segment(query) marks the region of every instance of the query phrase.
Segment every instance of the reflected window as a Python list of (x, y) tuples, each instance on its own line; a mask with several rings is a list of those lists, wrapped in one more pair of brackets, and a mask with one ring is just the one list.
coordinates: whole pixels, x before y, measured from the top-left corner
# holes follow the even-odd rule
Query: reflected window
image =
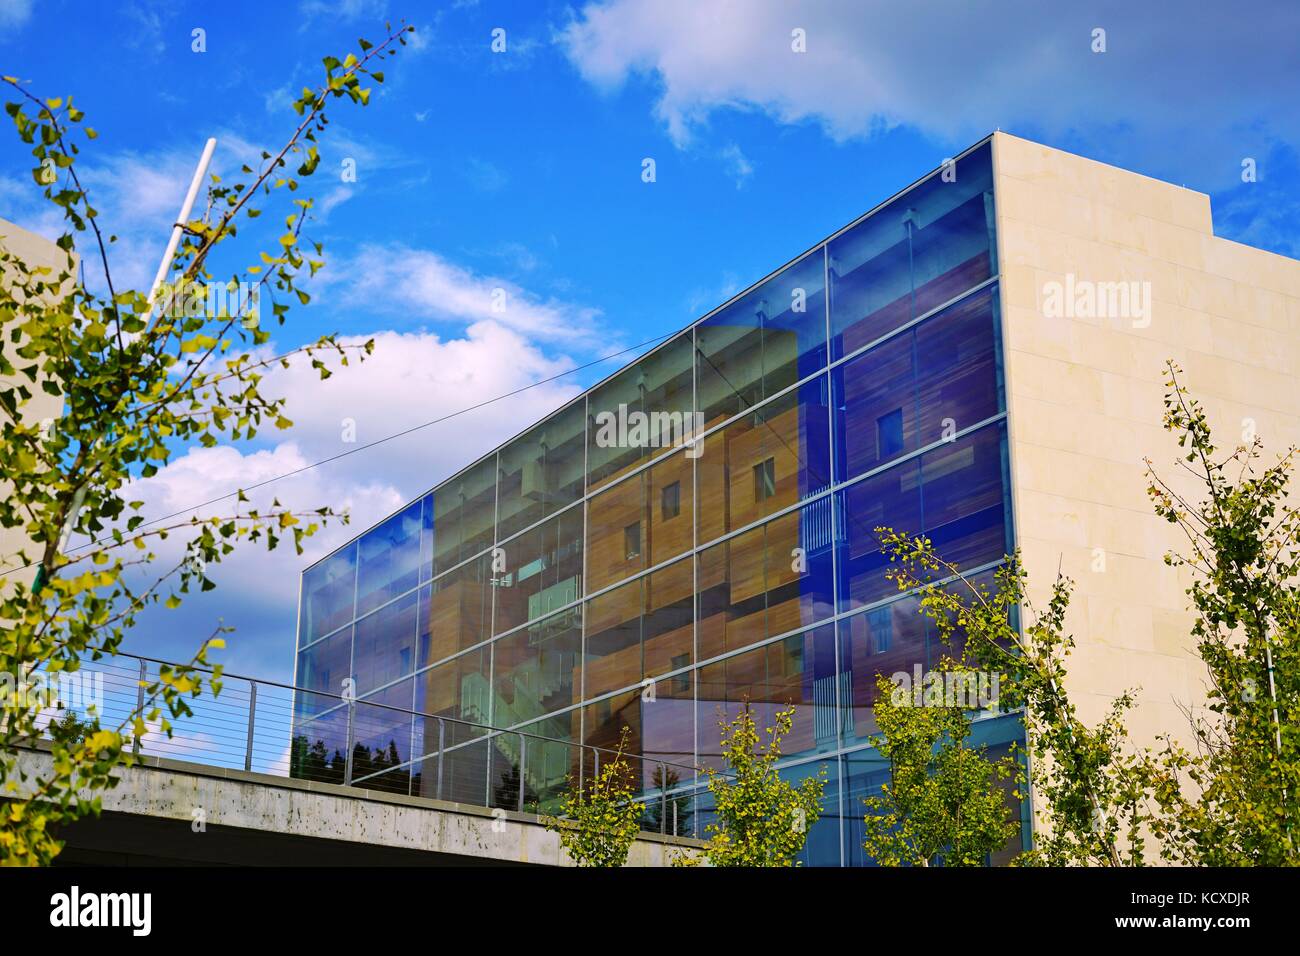
[(776, 492), (775, 471), (775, 459), (769, 457), (753, 467), (755, 498), (755, 503), (761, 503), (774, 496)]
[(688, 558), (595, 597), (586, 604), (585, 692), (588, 697), (640, 683), (645, 678), (663, 675), (680, 666), (682, 656), (692, 660), (694, 637), (692, 561)]
[(358, 620), (355, 629), (355, 666), (357, 685), (355, 689), (358, 694), (366, 694), (375, 688), (384, 686), (412, 671), (417, 637), (417, 619), (418, 593), (411, 593)]
[(634, 522), (624, 528), (624, 543), (625, 559), (632, 560), (641, 556), (641, 527), (640, 522)]
[(661, 514), (664, 521), (677, 517), (681, 510), (681, 486), (680, 481), (675, 481), (661, 490)]
[(835, 414), (836, 461), (839, 478), (845, 481), (926, 445), (953, 438), (956, 434), (1002, 411), (999, 359), (996, 289), (992, 288), (973, 294), (939, 314), (835, 368), (832, 373)]
[(1005, 482), (1005, 426), (1000, 421), (857, 482), (835, 496), (838, 520), (839, 605), (845, 612), (880, 600), (896, 592), (896, 585), (884, 576), (889, 561), (882, 553), (875, 529), (882, 526), (910, 535), (925, 534), (943, 558), (968, 568), (1000, 559), (1010, 549), (1010, 515)]
[(697, 461), (699, 541), (705, 544), (730, 531), (744, 527), (827, 489), (830, 483), (828, 387), (826, 377), (819, 377), (704, 438)]

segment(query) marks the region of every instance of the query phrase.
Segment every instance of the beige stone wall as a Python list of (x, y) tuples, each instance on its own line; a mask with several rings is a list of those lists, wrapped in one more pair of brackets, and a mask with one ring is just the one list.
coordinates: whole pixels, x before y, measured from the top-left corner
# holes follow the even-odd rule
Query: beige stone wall
[[(42, 265), (60, 269), (65, 261), (64, 252), (49, 241), (0, 218), (0, 243), (11, 252), (16, 253), (30, 265)], [(28, 539), (20, 531), (0, 528), (0, 575), (12, 580), (20, 579), (30, 583), (35, 571), (14, 571), (13, 567), (21, 563), (14, 556), (17, 551), (28, 544)], [(36, 389), (24, 410), (28, 421), (59, 417), (62, 410), (62, 399)], [(4, 331), (7, 350), (12, 348), (7, 327)], [(9, 494), (9, 488), (0, 486), (0, 494)], [(28, 547), (29, 557), (36, 557), (32, 550)]]
[[(1192, 653), (1186, 595), (1187, 575), (1163, 565), (1162, 554), (1180, 543), (1178, 529), (1155, 518), (1146, 495), (1143, 458), (1149, 455), (1163, 476), (1175, 475), (1176, 443), (1162, 428), (1162, 363), (1171, 357), (1185, 369), (1184, 382), (1203, 403), (1221, 446), (1237, 444), (1251, 419), (1269, 458), (1300, 440), (1300, 262), (1213, 236), (1208, 196), (1000, 133), (993, 140), (1014, 505), (1018, 535), (1036, 599), (1041, 601), (1059, 566), (1077, 582), (1070, 623), (1078, 642), (1069, 687), (1088, 721), (1096, 718), (1113, 696), (1127, 688), (1142, 688), (1129, 726), (1138, 740), (1186, 730), (1180, 707), (1203, 701), (1204, 671)], [(1065, 284), (1071, 272), (1077, 280), (1150, 282), (1150, 316), (1072, 317), (1045, 314), (1053, 303), (1050, 283)]]

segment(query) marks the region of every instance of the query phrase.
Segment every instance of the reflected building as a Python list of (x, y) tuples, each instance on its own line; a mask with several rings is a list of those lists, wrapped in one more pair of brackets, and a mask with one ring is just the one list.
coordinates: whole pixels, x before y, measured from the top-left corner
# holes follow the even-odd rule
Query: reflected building
[[(614, 748), (626, 728), (646, 795), (668, 781), (676, 823), (694, 832), (710, 818), (696, 769), (719, 765), (719, 725), (748, 701), (764, 724), (783, 706), (797, 711), (783, 766), (791, 781), (826, 768), (825, 814), (811, 829), (803, 860), (812, 865), (863, 865), (861, 802), (888, 774), (872, 745), (876, 675), (935, 668), (946, 651), (913, 595), (896, 592), (874, 530), (881, 525), (928, 536), (942, 555), (988, 580), (1010, 550), (1023, 545), (1031, 580), (1051, 581), (1063, 555), (1090, 618), (1076, 631), (1086, 708), (1109, 693), (1116, 673), (1159, 682), (1175, 666), (1169, 652), (1146, 653), (1181, 609), (1181, 592), (1165, 587), (1162, 528), (1125, 538), (1142, 485), (1140, 455), (1107, 448), (1139, 422), (1159, 437), (1160, 359), (1180, 352), (1200, 305), (1186, 289), (1218, 290), (1200, 249), (1256, 298), (1219, 296), (1223, 310), (1300, 292), (1293, 260), (1244, 259), (1211, 234), (1206, 197), (997, 133), (900, 193), (302, 573), (295, 684), (308, 690), (296, 704), (301, 764), (317, 774), (340, 773), (353, 738), (351, 779), (368, 786), (484, 804), (552, 806), (568, 775), (593, 771), (569, 744)], [(1183, 325), (1044, 316), (1036, 286), (1076, 261), (1083, 263), (1111, 263), (1092, 279), (1152, 276), (1156, 298), (1182, 299)], [(1274, 424), (1284, 439), (1298, 421), (1293, 382), (1278, 384), (1268, 365), (1295, 361), (1295, 315), (1283, 301), (1280, 338), (1231, 382), (1246, 401), (1250, 389), (1276, 389), (1251, 407), (1284, 410)], [(1092, 539), (1073, 530), (1082, 513), (1140, 564), (1121, 575), (1088, 575)], [(991, 714), (975, 721), (972, 736), (998, 753), (1024, 735), (1017, 714)], [(429, 715), (412, 721), (373, 714), (351, 727), (337, 698), (347, 680), (361, 703), (383, 703)], [(1132, 648), (1113, 652), (1087, 636), (1098, 615), (1123, 615)], [(1012, 502), (1036, 519), (1020, 542), (1013, 527)], [(647, 421), (610, 443), (601, 423)], [(682, 420), (694, 425), (689, 443), (664, 438)], [(1022, 844), (1030, 840), (1027, 808), (1008, 803), (1024, 822)], [(489, 734), (487, 726), (525, 731), (536, 737)], [(1172, 239), (1160, 250), (1145, 249), (1167, 228)], [(1182, 254), (1173, 286), (1159, 282)], [(441, 749), (438, 767), (420, 757)]]

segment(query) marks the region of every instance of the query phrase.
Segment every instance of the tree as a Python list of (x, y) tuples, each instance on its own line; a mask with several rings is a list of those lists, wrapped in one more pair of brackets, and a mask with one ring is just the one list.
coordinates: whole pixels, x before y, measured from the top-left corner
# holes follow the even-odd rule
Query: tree
[(939, 861), (948, 866), (983, 866), (987, 855), (1005, 846), (1020, 830), (1019, 822), (1008, 818), (1005, 795), (998, 783), (1022, 779), (1020, 767), (1014, 755), (990, 760), (984, 747), (967, 746), (971, 722), (961, 707), (915, 705), (887, 676), (878, 675), (879, 696), (873, 712), (881, 734), (875, 745), (889, 764), (890, 780), (881, 786), (881, 794), (863, 799), (866, 806), (864, 849), (882, 866), (929, 866)]
[(1297, 827), (1300, 823), (1300, 513), (1291, 502), (1288, 489), (1297, 451), (1292, 446), (1267, 467), (1258, 469), (1263, 444), (1253, 430), (1227, 455), (1218, 451), (1203, 409), (1178, 380), (1180, 369), (1172, 361), (1166, 364), (1165, 429), (1178, 434), (1184, 454), (1178, 465), (1202, 496), (1197, 501), (1158, 474), (1148, 458), (1149, 493), (1157, 514), (1184, 532), (1187, 549), (1167, 555), (1167, 563), (1192, 570), (1194, 578), (1188, 593), (1195, 616), (1191, 634), (1207, 671), (1207, 718), (1190, 712), (1193, 752), (1166, 738), (1157, 760), (1157, 791), (1164, 812), (1156, 827), (1165, 857), (1174, 863), (1222, 866), (1298, 864)]
[(630, 731), (624, 726), (614, 758), (603, 764), (590, 783), (583, 780), (572, 786), (561, 802), (561, 817), (542, 817), (547, 829), (558, 833), (562, 846), (571, 859), (580, 867), (622, 867), (639, 830), (643, 806), (634, 800), (633, 771), (625, 755)]
[[(308, 197), (290, 198), (283, 232), (248, 265), (239, 268), (227, 244), (241, 228), (258, 236), (256, 197), (287, 198), (319, 165), (317, 138), (327, 127), (326, 107), (340, 98), (364, 106), (383, 75), (375, 66), (404, 43), (408, 27), (400, 26), (376, 45), (361, 39), (359, 54), (324, 58), (325, 81), (292, 104), (300, 120), (283, 147), (228, 184), (213, 176), (207, 195), (208, 214), (186, 223), (168, 281), (153, 294), (119, 288), (110, 266), (116, 237), (105, 230), (78, 173), (82, 149), (98, 136), (69, 97), (40, 99), (13, 76), (2, 79), (18, 96), (4, 108), (35, 159), (34, 181), (63, 215), (67, 230), (57, 243), (67, 256), (59, 268), (33, 267), (0, 246), (0, 377), (0, 485), (10, 490), (0, 501), (0, 527), (19, 530), (35, 547), (10, 557), (0, 588), (0, 671), (28, 680), (35, 672), (76, 671), (83, 660), (112, 656), (142, 610), (160, 603), (176, 608), (189, 590), (214, 587), (206, 571), (244, 541), (275, 548), (285, 537), (301, 552), (303, 540), (336, 514), (330, 510), (253, 509), (240, 491), (231, 514), (149, 522), (134, 497), (134, 482), (158, 473), (180, 449), (252, 438), (266, 425), (288, 428), (283, 399), (261, 393), (264, 371), (301, 357), (327, 379), (330, 356), (342, 363), (372, 346), (344, 347), (332, 335), (280, 355), (269, 355), (270, 328), (285, 321), (290, 299), (310, 301), (296, 281), (304, 267), (314, 273), (323, 265), (321, 245), (301, 240), (313, 204)], [(98, 791), (113, 785), (115, 770), (132, 762), (131, 744), (145, 736), (147, 722), (170, 734), (172, 719), (190, 714), (187, 698), (220, 690), (220, 666), (203, 672), (209, 650), (222, 646), (219, 627), (186, 666), (166, 666), (145, 687), (144, 705), (113, 726), (92, 715), (93, 731), (79, 739), (53, 739), (51, 771), (38, 778), (22, 770), (15, 747), (38, 736), (38, 710), (25, 693), (7, 694), (0, 723), (0, 789), (9, 799), (0, 815), (0, 864), (47, 864), (60, 849), (49, 828), (99, 810)], [(38, 422), (24, 412), (37, 389), (61, 397), (64, 413), (56, 423)], [(183, 560), (160, 568), (154, 548), (174, 534), (182, 540)], [(13, 576), (14, 564), (36, 572), (31, 586)], [(275, 321), (264, 326), (260, 299), (266, 295)], [(79, 243), (87, 245), (85, 274), (75, 258)], [(93, 272), (103, 289), (90, 289), (84, 275)], [(73, 536), (89, 542), (69, 551)]]
[(717, 822), (706, 825), (707, 845), (703, 854), (713, 866), (728, 867), (798, 866), (797, 856), (806, 842), (808, 831), (820, 816), (826, 777), (825, 767), (794, 786), (781, 778), (775, 766), (781, 757), (780, 743), (793, 727), (794, 706), (776, 713), (774, 727), (765, 728), (766, 742), (761, 741), (748, 700), (734, 720), (719, 722), (722, 735), (722, 755), (727, 769), (725, 774), (708, 767), (708, 787), (714, 798)]
[[(1096, 726), (1085, 725), (1065, 689), (1067, 662), (1075, 641), (1064, 627), (1073, 582), (1058, 572), (1047, 607), (1040, 612), (1026, 594), (1026, 576), (1017, 553), (1008, 556), (996, 573), (994, 587), (968, 578), (957, 565), (939, 556), (928, 538), (876, 528), (891, 565), (885, 574), (903, 591), (918, 591), (922, 612), (933, 621), (945, 645), (962, 644), (966, 661), (976, 669), (1000, 674), (1000, 706), (1007, 710), (1023, 709), (1033, 786), (1042, 799), (1037, 809), (1037, 847), (1017, 860), (1020, 864), (1125, 866), (1142, 864), (1147, 831), (1157, 814), (1148, 760), (1128, 744), (1125, 715), (1134, 702), (1132, 691), (1117, 696)], [(1019, 627), (1022, 609), (1029, 620)]]
[[(1148, 458), (1148, 492), (1157, 514), (1180, 529), (1187, 541), (1185, 550), (1167, 553), (1166, 563), (1191, 570), (1192, 637), (1208, 678), (1207, 718), (1188, 709), (1191, 751), (1166, 733), (1155, 748), (1131, 745), (1124, 721), (1134, 692), (1119, 696), (1093, 728), (1080, 721), (1064, 687), (1072, 638), (1064, 629), (1072, 582), (1058, 574), (1046, 611), (1038, 615), (1026, 597), (1026, 579), (1017, 554), (1008, 557), (992, 588), (970, 581), (957, 566), (937, 555), (928, 539), (877, 528), (893, 566), (889, 573), (902, 590), (920, 589), (923, 611), (936, 623), (946, 643), (961, 637), (972, 660), (1004, 672), (1002, 704), (1024, 708), (1033, 784), (1040, 797), (1038, 847), (1020, 862), (1058, 864), (1143, 865), (1150, 840), (1163, 860), (1184, 865), (1294, 865), (1300, 862), (1295, 839), (1300, 811), (1300, 516), (1288, 493), (1297, 450), (1292, 446), (1266, 468), (1257, 468), (1263, 444), (1255, 434), (1225, 455), (1214, 444), (1205, 411), (1179, 381), (1177, 365), (1167, 362), (1164, 425), (1183, 450), (1180, 481), (1161, 478)], [(1015, 626), (1020, 608), (1032, 616), (1027, 627)]]

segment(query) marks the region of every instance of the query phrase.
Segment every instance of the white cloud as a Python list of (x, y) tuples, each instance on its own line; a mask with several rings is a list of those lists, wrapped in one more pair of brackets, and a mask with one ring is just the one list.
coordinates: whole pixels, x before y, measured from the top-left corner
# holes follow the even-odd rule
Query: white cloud
[(454, 263), (435, 252), (392, 244), (364, 246), (350, 261), (328, 265), (321, 275), (327, 296), (337, 290), (343, 304), (364, 304), (371, 314), (399, 315), (406, 319), (473, 324), (483, 322), (502, 325), (523, 336), (580, 348), (608, 345), (607, 333), (598, 328), (599, 310), (533, 294), (506, 278), (479, 274)]
[[(1269, 13), (1246, 17), (1230, 6), (1200, 5), (1193, 16), (1177, 15), (1165, 7), (1106, 0), (1075, 9), (1031, 0), (986, 0), (972, 3), (835, 0), (795, 5), (777, 0), (614, 0), (587, 3), (557, 38), (583, 77), (602, 88), (616, 88), (635, 75), (647, 78), (659, 92), (655, 110), (675, 141), (684, 147), (716, 110), (761, 110), (782, 124), (816, 123), (838, 141), (905, 123), (946, 141), (970, 142), (999, 126), (1043, 135), (1092, 137), (1099, 152), (1137, 157), (1167, 171), (1199, 155), (1204, 168), (1236, 170), (1244, 144), (1263, 130), (1294, 142), (1300, 137), (1300, 121), (1292, 105), (1294, 36), (1300, 28), (1300, 7), (1272, 3)], [(1107, 52), (1092, 53), (1092, 29), (1107, 29)], [(791, 32), (805, 30), (807, 53), (793, 52)], [(1270, 17), (1270, 29), (1260, 31), (1258, 15)]]
[(719, 156), (723, 160), (729, 175), (733, 180), (737, 189), (742, 189), (754, 172), (754, 166), (737, 144), (731, 143), (719, 151)]
[[(173, 659), (188, 655), (219, 621), (235, 628), (223, 657), (232, 671), (283, 680), (290, 678), (299, 573), (311, 563), (562, 404), (580, 389), (575, 381), (565, 380), (545, 385), (250, 492), (251, 507), (267, 507), (275, 497), (285, 506), (309, 510), (325, 505), (351, 513), (350, 525), (334, 524), (310, 540), (307, 554), (298, 557), (288, 543), (270, 554), (249, 543), (210, 571), (219, 588), (205, 595), (191, 595), (179, 610), (150, 609), (132, 635), (128, 650)], [(377, 332), (375, 353), (362, 364), (353, 363), (322, 383), (306, 361), (269, 373), (262, 388), (267, 395), (288, 395), (286, 415), (295, 422), (291, 431), (266, 433), (261, 449), (194, 448), (132, 489), (132, 496), (145, 501), (145, 516), (165, 515), (343, 453), (406, 428), (453, 413), (550, 376), (570, 366), (567, 359), (550, 359), (516, 332), (493, 322), (472, 325), (463, 336), (445, 339), (430, 333)], [(180, 539), (174, 537), (159, 554), (178, 561)], [(230, 500), (205, 509), (204, 514), (229, 514), (236, 504)], [(355, 425), (355, 442), (344, 441), (347, 418)]]

